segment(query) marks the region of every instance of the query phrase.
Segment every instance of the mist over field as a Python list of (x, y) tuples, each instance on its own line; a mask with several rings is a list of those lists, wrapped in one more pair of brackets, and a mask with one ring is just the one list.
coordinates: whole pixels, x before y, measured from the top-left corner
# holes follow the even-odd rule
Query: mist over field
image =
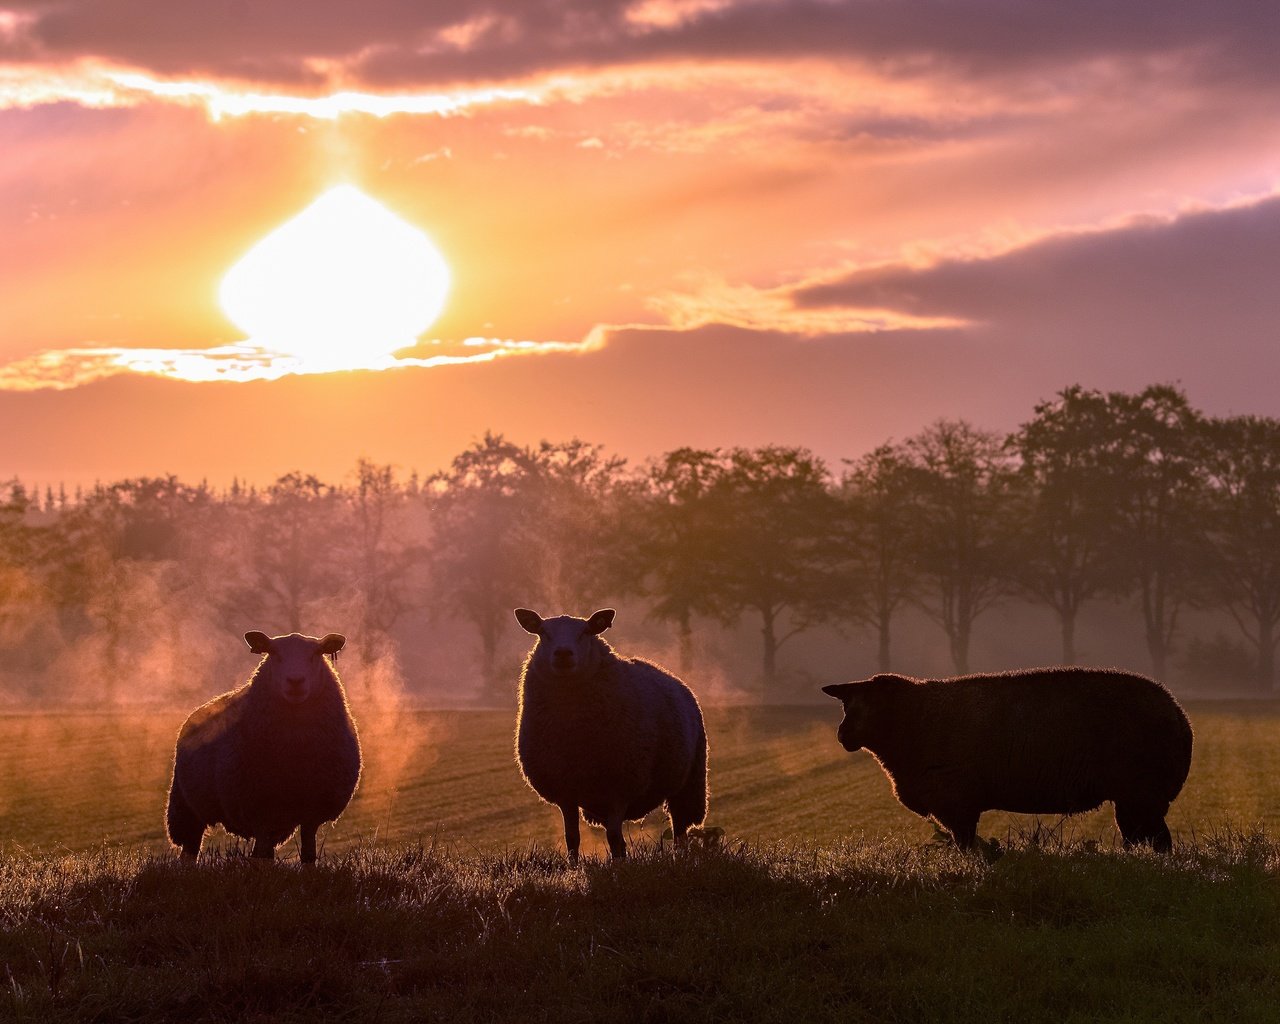
[(171, 476), (104, 483), (89, 490), (12, 480), (0, 511), (0, 700), (10, 706), (192, 706), (245, 680), (255, 663), (240, 639), (247, 630), (347, 635), (339, 667), (356, 706), (510, 706), (528, 637), (513, 620), (514, 607), (584, 616), (609, 605), (621, 611), (607, 640), (683, 674), (705, 704), (817, 702), (820, 685), (892, 670), (925, 677), (1057, 663), (1115, 666), (1150, 673), (1180, 692), (1216, 696), (1271, 693), (1280, 624), (1280, 423), (1260, 417), (1206, 418), (1175, 387), (1153, 386), (1136, 394), (1069, 388), (1036, 406), (1020, 429), (1006, 438), (964, 421), (937, 421), (908, 438), (831, 465), (801, 448), (676, 449), (634, 466), (585, 440), (523, 444), (488, 434), (430, 476), (363, 458), (343, 479), (327, 481), (299, 470), (264, 484), (188, 482)]

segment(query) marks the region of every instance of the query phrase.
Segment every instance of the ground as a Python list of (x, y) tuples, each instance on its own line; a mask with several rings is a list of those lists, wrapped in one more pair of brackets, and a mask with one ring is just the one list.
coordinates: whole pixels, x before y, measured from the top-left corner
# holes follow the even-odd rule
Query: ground
[[(522, 782), (513, 760), (513, 714), (494, 711), (379, 711), (357, 708), (367, 765), (356, 797), (339, 824), (320, 833), (327, 851), (338, 852), (367, 841), (436, 843), (472, 852), (497, 852), (529, 845), (562, 848), (559, 811), (541, 803)], [(162, 822), (172, 763), (172, 746), (183, 712), (122, 714), (0, 714), (0, 849), (77, 853), (108, 845), (159, 853), (167, 849)], [(847, 754), (834, 738), (841, 708), (833, 701), (810, 707), (708, 709), (712, 798), (709, 821), (732, 838), (754, 841), (797, 840), (826, 846), (849, 838), (895, 836), (918, 842), (932, 837), (933, 828), (897, 804), (882, 773), (868, 753)], [(1168, 820), (1172, 829), (1184, 839), (1227, 827), (1264, 826), (1280, 836), (1280, 702), (1193, 702), (1186, 705), (1197, 737), (1191, 775)], [(1067, 836), (1111, 843), (1117, 839), (1109, 809), (1067, 820), (987, 813), (980, 824), (981, 835), (1001, 837), (1012, 827), (1060, 828)], [(657, 813), (630, 834), (657, 838), (665, 824)], [(598, 829), (584, 831), (584, 851), (604, 849)]]
[(198, 865), (180, 863), (162, 840), (161, 821), (176, 715), (14, 715), (0, 718), (0, 964), (0, 1020), (43, 1022), (611, 1021), (1275, 1022), (1280, 1001), (1280, 775), (1280, 705), (1190, 704), (1198, 744), (1190, 781), (1170, 818), (1177, 842), (1172, 857), (1121, 850), (1105, 812), (1068, 821), (988, 814), (980, 831), (1000, 845), (969, 856), (934, 840), (932, 829), (896, 805), (870, 757), (843, 753), (834, 738), (838, 707), (711, 710), (713, 824), (726, 830), (722, 843), (675, 853), (656, 844), (659, 821), (633, 831), (634, 859), (620, 866), (593, 855), (573, 869), (563, 860), (558, 815), (525, 790), (511, 762), (511, 715), (485, 712), (362, 714), (369, 769), (358, 800), (331, 832), (319, 867), (253, 862), (220, 836)]

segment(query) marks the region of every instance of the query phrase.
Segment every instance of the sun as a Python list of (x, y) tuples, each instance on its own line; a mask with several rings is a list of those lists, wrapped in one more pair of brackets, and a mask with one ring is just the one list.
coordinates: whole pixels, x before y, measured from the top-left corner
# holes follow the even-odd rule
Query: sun
[(328, 190), (298, 215), (263, 238), (228, 271), (221, 284), (219, 298), (224, 312), (257, 346), (295, 358), (310, 372), (358, 367), (410, 345), (440, 315), (452, 280), (448, 265), (429, 237), (353, 186), (345, 185)]

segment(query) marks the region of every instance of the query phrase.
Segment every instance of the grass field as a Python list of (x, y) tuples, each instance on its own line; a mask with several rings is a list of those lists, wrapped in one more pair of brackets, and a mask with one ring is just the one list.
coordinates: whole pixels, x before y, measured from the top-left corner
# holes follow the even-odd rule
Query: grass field
[[(512, 759), (512, 713), (492, 711), (362, 713), (360, 717), (366, 767), (357, 796), (338, 825), (321, 833), (327, 849), (335, 853), (369, 841), (434, 843), (464, 852), (499, 852), (535, 844), (561, 848), (559, 812), (543, 804), (523, 785)], [(0, 715), (0, 851), (77, 852), (108, 845), (149, 852), (164, 852), (163, 819), (175, 735), (182, 713)], [(932, 837), (932, 828), (895, 803), (885, 777), (867, 753), (844, 753), (834, 738), (840, 707), (710, 708), (707, 718), (711, 749), (711, 822), (731, 837), (755, 841), (794, 840), (827, 846), (848, 838), (894, 836), (917, 842)], [(1262, 826), (1280, 836), (1280, 702), (1189, 703), (1196, 739), (1191, 777), (1169, 816), (1171, 828), (1184, 838), (1218, 829)], [(1111, 844), (1117, 837), (1107, 809), (1063, 822), (1046, 817), (1038, 825)], [(1002, 837), (1012, 828), (1033, 825), (1030, 818), (991, 813), (982, 818), (981, 834)], [(658, 836), (664, 822), (655, 814), (646, 827), (632, 826), (632, 836)], [(603, 850), (602, 836), (592, 829), (584, 833), (584, 850)]]
[(527, 793), (511, 762), (511, 715), (486, 711), (361, 716), (368, 769), (357, 800), (331, 833), (319, 868), (255, 864), (219, 839), (198, 866), (180, 864), (160, 833), (172, 737), (181, 715), (13, 715), (0, 718), (0, 1020), (41, 1022), (588, 1021), (943, 1022), (1274, 1022), (1280, 1019), (1280, 811), (1280, 704), (1189, 704), (1198, 739), (1191, 777), (1170, 818), (1178, 840), (1172, 857), (1120, 850), (1106, 811), (1061, 823), (988, 814), (980, 831), (1000, 838), (1006, 852), (994, 861), (932, 842), (932, 829), (893, 803), (883, 775), (866, 754), (848, 755), (833, 740), (838, 708), (714, 709), (707, 716), (712, 745), (713, 823), (727, 830), (723, 845), (676, 854), (656, 848), (656, 825), (633, 830), (633, 859), (618, 866), (593, 857), (571, 870), (563, 860), (557, 813)]

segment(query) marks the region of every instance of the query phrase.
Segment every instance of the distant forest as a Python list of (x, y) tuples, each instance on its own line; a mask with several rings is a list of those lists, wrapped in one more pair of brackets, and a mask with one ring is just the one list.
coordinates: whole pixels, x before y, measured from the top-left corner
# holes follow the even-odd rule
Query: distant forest
[(367, 689), (381, 682), (429, 701), (432, 685), (400, 671), (402, 647), (418, 644), (417, 662), (445, 664), (453, 686), (489, 703), (511, 701), (522, 635), (511, 618), (515, 606), (581, 614), (622, 600), (669, 633), (672, 668), (697, 673), (698, 631), (747, 627), (759, 638), (743, 691), (785, 700), (796, 685), (786, 666), (794, 638), (820, 628), (865, 634), (875, 655), (866, 671), (894, 669), (904, 614), (933, 621), (955, 673), (969, 672), (975, 624), (999, 602), (1020, 601), (1052, 614), (1060, 641), (1042, 660), (1076, 663), (1079, 613), (1095, 601), (1129, 609), (1153, 675), (1165, 678), (1188, 610), (1211, 610), (1237, 632), (1211, 653), (1239, 683), (1271, 691), (1280, 629), (1280, 420), (1253, 416), (1211, 418), (1194, 409), (1178, 388), (1157, 384), (1135, 394), (1070, 387), (1039, 405), (1017, 431), (1005, 437), (962, 421), (942, 421), (834, 467), (801, 448), (677, 449), (637, 466), (581, 440), (525, 446), (488, 434), (427, 478), (362, 459), (345, 481), (329, 482), (295, 471), (266, 486), (190, 484), (171, 477), (128, 479), (82, 492), (10, 481), (0, 513), (0, 690), (6, 700), (118, 701), (202, 698), (243, 678), (253, 663), (236, 639), (245, 629), (347, 633)]

